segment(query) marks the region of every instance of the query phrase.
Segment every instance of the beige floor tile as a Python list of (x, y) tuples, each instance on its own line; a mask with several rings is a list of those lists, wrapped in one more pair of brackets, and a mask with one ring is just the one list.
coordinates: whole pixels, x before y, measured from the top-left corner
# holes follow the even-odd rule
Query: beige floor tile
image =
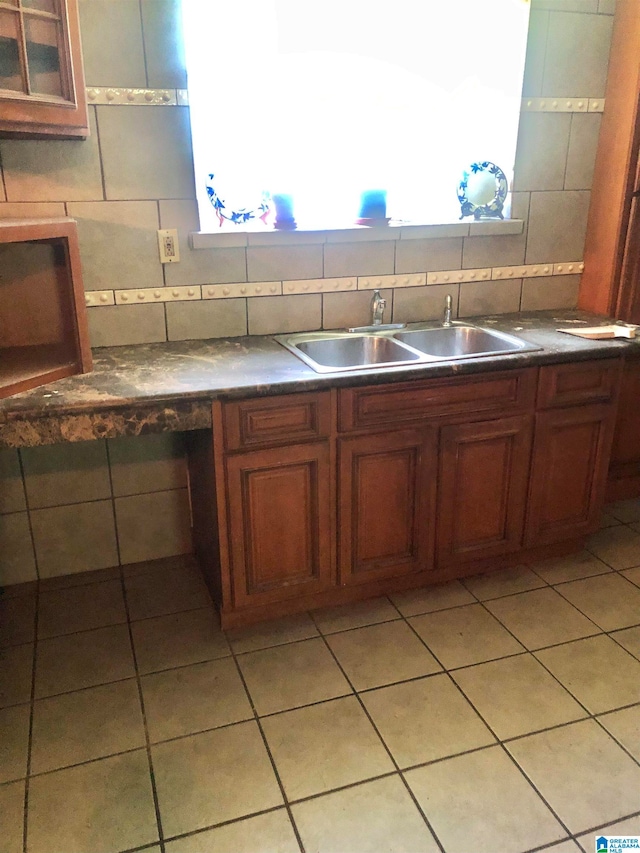
[(394, 771), (394, 766), (378, 736), (355, 697), (347, 697), (265, 718), (262, 723), (266, 737), (289, 802)]
[(500, 747), (496, 746), (409, 771), (404, 775), (439, 839), (448, 853), (492, 853), (498, 849), (501, 853), (516, 853), (566, 837), (566, 833), (547, 807)]
[(601, 530), (593, 534), (587, 541), (587, 549), (614, 569), (626, 569), (640, 565), (640, 534), (634, 529), (621, 526)]
[(28, 838), (28, 853), (50, 853), (55, 850), (67, 853), (107, 853), (152, 843), (158, 840), (157, 827), (150, 778), (148, 758), (145, 749), (31, 778), (29, 790)]
[(405, 622), (390, 622), (328, 636), (327, 641), (354, 687), (358, 691), (431, 674), (442, 669), (432, 655)]
[(589, 618), (604, 630), (609, 631), (640, 624), (640, 590), (616, 572), (596, 577), (588, 578), (561, 585), (556, 588), (558, 592)]
[(640, 762), (640, 706), (636, 706), (606, 714), (598, 717), (599, 722)]
[(139, 670), (142, 674), (229, 656), (231, 652), (226, 638), (220, 627), (219, 618), (212, 606), (209, 607), (133, 622), (131, 626), (136, 657)]
[(245, 722), (222, 729), (204, 733), (157, 745), (152, 748), (154, 770), (163, 829), (167, 837), (220, 823), (274, 807), (282, 804), (282, 797), (256, 722)]
[(574, 834), (630, 814), (638, 810), (638, 792), (640, 788), (640, 768), (593, 720), (586, 720), (510, 742), (507, 747), (541, 794)]
[(463, 605), (475, 603), (475, 599), (459, 581), (455, 580), (450, 582), (394, 594), (390, 598), (403, 616), (407, 617)]
[(381, 597), (351, 604), (349, 604), (313, 611), (313, 618), (320, 631), (324, 634), (328, 634), (394, 620), (400, 619), (400, 615), (397, 610), (386, 597)]
[(292, 812), (306, 850), (327, 853), (375, 853), (390, 851), (394, 853), (437, 853), (439, 848), (405, 787), (397, 775), (360, 785), (292, 806)]
[(2, 829), (2, 836), (0, 840), (2, 853), (23, 853), (23, 834), (25, 787), (25, 781), (0, 786), (0, 825)]
[(256, 853), (258, 843), (262, 853), (299, 853), (299, 847), (289, 818), (285, 809), (279, 809), (272, 812), (243, 820), (211, 830), (202, 832), (165, 844), (166, 853)]
[(465, 578), (463, 583), (478, 599), (482, 601), (539, 588), (546, 585), (544, 580), (525, 566), (516, 566), (471, 577)]
[(94, 584), (41, 593), (39, 601), (38, 628), (38, 637), (41, 639), (123, 623), (127, 620), (120, 580), (113, 580)]
[(586, 717), (585, 711), (531, 655), (522, 655), (454, 671), (453, 676), (473, 705), (502, 740)]
[(535, 655), (569, 691), (592, 713), (601, 713), (640, 701), (640, 662), (606, 636), (599, 636), (540, 651)]
[(63, 589), (78, 586), (82, 586), (109, 580), (115, 580), (120, 578), (121, 568), (118, 566), (108, 568), (57, 576), (55, 577), (45, 578), (40, 581), (40, 591), (45, 592)]
[(608, 504), (605, 509), (606, 512), (621, 522), (628, 524), (633, 523), (640, 522), (640, 499), (631, 499), (627, 500), (623, 500)]
[(555, 558), (548, 559), (531, 565), (532, 569), (550, 584), (557, 584), (604, 573), (611, 572), (611, 568), (588, 551), (582, 551), (577, 553)]
[(29, 736), (30, 714), (30, 705), (21, 705), (0, 710), (0, 784), (13, 780), (25, 778), (27, 770), (27, 756)]
[(117, 625), (76, 634), (58, 637), (39, 642), (36, 668), (35, 697), (40, 698), (135, 676), (135, 669), (127, 625)]
[(241, 655), (238, 660), (254, 705), (259, 715), (264, 715), (338, 697), (353, 692), (321, 638), (296, 643)]
[(409, 619), (410, 623), (441, 662), (445, 668), (461, 667), (522, 652), (523, 648), (481, 605), (476, 604), (436, 613), (427, 614)]
[(599, 628), (589, 620), (552, 589), (541, 589), (487, 602), (486, 607), (529, 649), (535, 649), (580, 638), (599, 633)]
[(640, 817), (636, 816), (601, 827), (595, 832), (588, 832), (579, 836), (578, 841), (582, 849), (587, 853), (593, 853), (596, 848), (596, 839), (601, 836), (632, 835), (640, 835)]
[(202, 663), (145, 676), (141, 680), (150, 740), (155, 742), (193, 733), (253, 718), (253, 712), (233, 658)]
[(30, 595), (4, 599), (0, 599), (0, 648), (4, 648), (31, 642), (35, 639), (35, 621), (36, 601), (35, 596)]
[(618, 525), (620, 525), (622, 522), (606, 511), (602, 512), (599, 528), (602, 529)]
[(377, 728), (396, 761), (401, 768), (439, 759), (496, 742), (494, 737), (473, 709), (445, 674), (431, 677), (379, 689), (363, 694), (362, 699)]
[(33, 644), (28, 644), (0, 650), (0, 708), (30, 701), (32, 684), (33, 654)]
[(31, 773), (41, 773), (145, 746), (145, 734), (137, 684), (134, 679), (125, 681), (79, 691), (38, 701), (34, 705), (33, 735), (31, 761)]
[(131, 620), (143, 619), (211, 606), (211, 599), (199, 569), (190, 565), (183, 568), (170, 568), (125, 578), (125, 585), (128, 607)]
[(626, 649), (637, 658), (640, 659), (640, 627), (635, 627), (612, 633), (612, 638)]
[(318, 631), (312, 620), (308, 614), (303, 613), (257, 624), (243, 628), (233, 629), (227, 632), (227, 637), (235, 653), (239, 654), (285, 644), (318, 636)]
[[(640, 587), (640, 566), (627, 570), (623, 571), (621, 574), (635, 585)], [(639, 617), (640, 620), (640, 614)]]
[(581, 849), (575, 841), (569, 840), (560, 844), (545, 848), (545, 853), (580, 853)]

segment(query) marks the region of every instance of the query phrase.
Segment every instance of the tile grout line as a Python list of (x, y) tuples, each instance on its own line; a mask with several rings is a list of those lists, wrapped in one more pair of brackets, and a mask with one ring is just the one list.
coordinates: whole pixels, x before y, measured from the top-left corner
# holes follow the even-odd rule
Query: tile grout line
[(143, 693), (131, 623), (125, 579), (121, 571), (121, 587), (127, 618), (127, 626), (131, 651), (134, 664), (136, 682), (138, 691), (138, 695), (143, 722), (149, 774), (156, 820), (156, 828), (159, 841), (160, 853), (165, 853), (165, 849), (160, 808), (154, 772), (152, 752)]
[(23, 853), (27, 853), (28, 843), (28, 819), (30, 784), (30, 774), (32, 755), (35, 706), (35, 690), (38, 642), (39, 600), (39, 590), (37, 585), (35, 595), (34, 631), (31, 686), (29, 730), (28, 736), (27, 759), (24, 800), (23, 831)]
[(230, 643), (231, 655), (251, 708), (253, 716), (259, 731), (273, 771), (292, 828), (301, 853), (305, 853), (305, 848), (301, 836), (294, 818), (284, 786), (277, 769), (277, 765), (273, 756), (265, 734), (251, 694), (249, 690), (241, 668), (232, 647)]
[[(465, 701), (467, 702), (492, 735), (496, 738), (497, 743), (484, 747), (486, 749), (492, 746), (499, 746), (503, 752), (530, 786), (540, 800), (548, 809), (568, 835), (571, 836), (569, 828), (538, 789), (534, 782), (530, 779), (505, 746), (503, 741), (488, 723), (472, 701), (464, 692), (454, 679), (449, 670), (443, 668), (444, 672)], [(405, 620), (410, 628), (441, 667), (442, 663), (435, 653), (431, 650), (425, 641), (417, 632), (409, 622)], [(474, 593), (469, 590), (470, 594), (477, 600), (479, 604), (482, 604)], [(515, 636), (511, 634), (514, 639), (519, 642)], [(490, 612), (485, 608), (489, 614)]]
[[(325, 636), (320, 634), (324, 645), (350, 687), (357, 702), (378, 737), (394, 768), (428, 830), (431, 834), (441, 853), (446, 853), (444, 846), (435, 831), (418, 801), (416, 796), (406, 780), (397, 762), (360, 696), (327, 640)], [(313, 623), (318, 627), (311, 611), (309, 615)], [(367, 780), (360, 780), (359, 784), (364, 784)], [(390, 601), (388, 596), (383, 597)]]

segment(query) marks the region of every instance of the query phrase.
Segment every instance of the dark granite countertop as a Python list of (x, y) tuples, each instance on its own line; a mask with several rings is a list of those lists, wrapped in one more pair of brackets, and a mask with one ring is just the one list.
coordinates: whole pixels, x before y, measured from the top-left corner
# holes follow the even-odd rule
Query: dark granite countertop
[(461, 375), (539, 364), (604, 358), (640, 349), (640, 341), (591, 341), (556, 332), (557, 327), (606, 324), (609, 318), (575, 311), (540, 312), (473, 318), (470, 322), (512, 333), (543, 349), (533, 352), (409, 366), (318, 374), (269, 337), (250, 337), (101, 348), (94, 350), (94, 370), (0, 400), (0, 446), (14, 447), (163, 431), (208, 428), (211, 424), (210, 401), (218, 397), (235, 398), (398, 381), (410, 379)]

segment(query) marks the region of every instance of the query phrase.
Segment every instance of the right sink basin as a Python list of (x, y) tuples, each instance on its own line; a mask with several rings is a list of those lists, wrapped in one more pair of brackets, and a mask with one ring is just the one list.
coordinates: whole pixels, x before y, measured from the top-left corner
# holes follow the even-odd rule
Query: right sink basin
[(427, 355), (438, 358), (453, 359), (512, 353), (537, 349), (519, 338), (500, 332), (466, 325), (455, 325), (448, 327), (409, 330), (393, 334), (396, 339)]

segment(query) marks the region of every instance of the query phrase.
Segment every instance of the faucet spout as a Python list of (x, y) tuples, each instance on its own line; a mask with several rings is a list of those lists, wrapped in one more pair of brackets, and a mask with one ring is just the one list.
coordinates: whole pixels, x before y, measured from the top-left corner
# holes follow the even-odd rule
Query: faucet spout
[(442, 327), (452, 327), (452, 298), (450, 294), (447, 294), (445, 298), (445, 306)]
[(384, 313), (386, 306), (386, 299), (382, 298), (379, 290), (375, 290), (372, 301), (372, 326), (378, 326), (382, 325)]

